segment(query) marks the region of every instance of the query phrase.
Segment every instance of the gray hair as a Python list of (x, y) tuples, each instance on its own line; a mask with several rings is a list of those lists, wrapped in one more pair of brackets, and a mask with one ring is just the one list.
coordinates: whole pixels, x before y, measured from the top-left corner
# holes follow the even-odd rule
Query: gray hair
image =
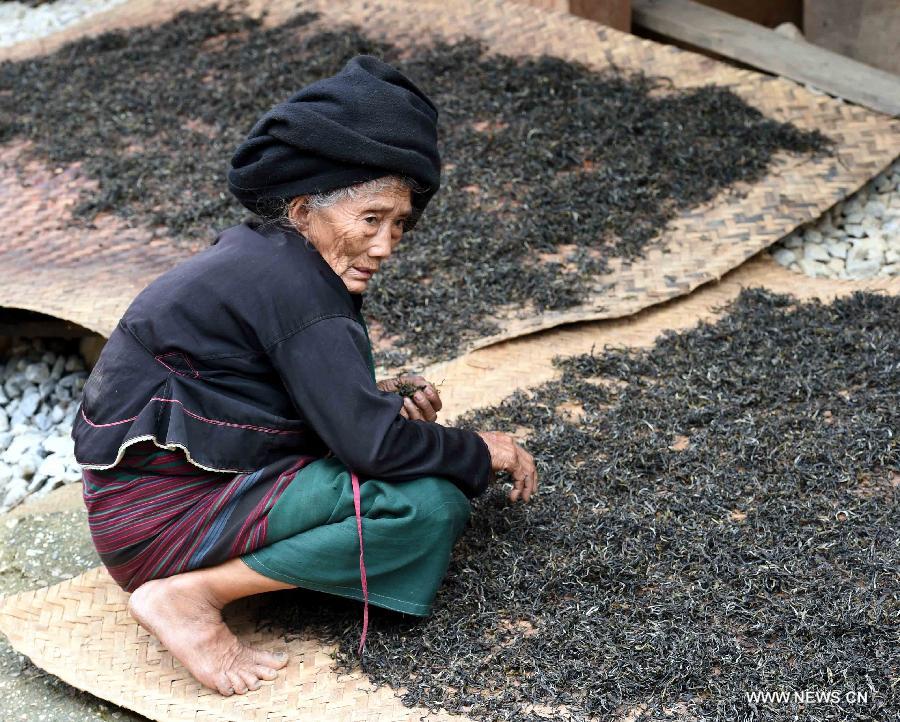
[[(357, 200), (372, 194), (378, 193), (398, 185), (408, 189), (412, 192), (421, 190), (419, 184), (411, 177), (396, 175), (386, 175), (372, 180), (336, 189), (325, 193), (311, 194), (305, 202), (305, 206), (310, 210), (322, 210), (333, 206), (344, 199)], [(293, 225), (289, 215), (290, 207), (296, 199), (286, 199), (277, 220), (289, 227)]]

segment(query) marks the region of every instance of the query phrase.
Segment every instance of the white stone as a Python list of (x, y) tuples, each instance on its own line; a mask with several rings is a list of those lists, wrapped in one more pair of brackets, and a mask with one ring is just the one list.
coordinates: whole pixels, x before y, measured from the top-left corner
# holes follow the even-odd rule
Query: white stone
[(71, 373), (64, 376), (58, 381), (58, 386), (64, 388), (77, 388), (79, 384), (83, 385), (85, 376), (84, 372), (77, 372), (75, 373)]
[(900, 250), (890, 248), (885, 251), (884, 256), (884, 262), (887, 264), (892, 264), (900, 262)]
[(0, 464), (0, 485), (4, 484), (9, 481), (12, 477), (12, 471), (9, 465), (4, 464)]
[(36, 433), (24, 433), (14, 437), (10, 443), (2, 458), (7, 463), (17, 463), (23, 455), (35, 450), (40, 447), (43, 440), (43, 435)]
[(22, 397), (18, 410), (28, 417), (32, 416), (36, 411), (41, 401), (41, 395), (37, 389), (29, 389)]
[(50, 372), (50, 378), (53, 380), (59, 380), (63, 374), (66, 361), (66, 358), (62, 356), (59, 356), (54, 363), (52, 368)]
[(858, 198), (855, 197), (847, 200), (843, 205), (842, 210), (842, 214), (846, 217), (856, 214), (861, 214), (863, 207), (863, 205)]
[(844, 229), (846, 234), (849, 236), (857, 238), (863, 238), (866, 234), (865, 230), (862, 225), (856, 224), (847, 224)]
[(782, 243), (783, 246), (788, 249), (793, 249), (802, 247), (804, 241), (798, 236), (791, 233)]
[(831, 216), (826, 212), (821, 218), (817, 224), (817, 228), (823, 235), (828, 235), (837, 230), (833, 224)]
[(796, 256), (790, 249), (782, 248), (776, 248), (772, 251), (772, 255), (775, 261), (781, 265), (787, 267), (792, 263), (796, 261)]
[(881, 238), (883, 235), (881, 223), (875, 219), (865, 218), (861, 225), (864, 232), (867, 237), (877, 237)]
[(11, 432), (0, 432), (0, 457), (5, 452), (12, 440), (15, 435)]
[(813, 228), (809, 228), (804, 231), (803, 236), (804, 241), (808, 243), (822, 243), (824, 239), (823, 234), (819, 231)]
[(18, 436), (24, 434), (28, 434), (33, 433), (33, 428), (29, 425), (31, 424), (23, 423), (21, 424), (13, 424), (11, 430), (12, 436)]
[(0, 385), (0, 405), (4, 405), (8, 403), (9, 402), (9, 398), (6, 394), (4, 390), (2, 385)]
[(7, 485), (7, 490), (3, 502), (3, 506), (9, 508), (16, 505), (26, 496), (28, 483), (25, 479), (19, 478), (13, 478)]
[(46, 483), (47, 477), (35, 474), (31, 479), (27, 487), (26, 491), (30, 494), (38, 490), (42, 484)]
[(82, 482), (82, 469), (77, 465), (71, 465), (70, 463), (67, 467), (61, 478), (66, 483)]
[(29, 425), (30, 415), (26, 414), (19, 406), (12, 412), (10, 419), (10, 423), (13, 428)]
[(845, 264), (843, 260), (838, 258), (831, 258), (826, 264), (829, 269), (836, 275), (840, 273), (845, 270)]
[(46, 495), (51, 491), (63, 485), (64, 480), (51, 477), (46, 480), (38, 491), (34, 493), (34, 498), (38, 499)]
[(900, 275), (900, 263), (894, 263), (885, 265), (881, 269), (881, 274), (888, 276)]
[(41, 457), (34, 453), (28, 453), (23, 455), (15, 466), (15, 469), (18, 475), (24, 478), (30, 478), (42, 463)]
[(859, 239), (854, 243), (849, 255), (855, 251), (857, 255), (861, 255), (869, 259), (876, 259), (881, 260), (886, 247), (885, 242), (879, 237)]
[(849, 243), (842, 241), (835, 241), (829, 240), (826, 246), (827, 253), (835, 258), (846, 259), (850, 247)]
[(64, 419), (65, 415), (65, 410), (62, 405), (56, 404), (53, 408), (50, 414), (50, 417), (53, 424), (58, 424)]
[(66, 475), (67, 469), (66, 459), (62, 455), (56, 454), (52, 454), (44, 459), (36, 470), (35, 474), (40, 476), (47, 477), (62, 478)]
[(883, 217), (887, 209), (884, 203), (874, 200), (873, 200), (866, 203), (864, 207), (864, 211), (866, 215), (872, 218), (879, 219)]
[(870, 278), (878, 274), (881, 267), (880, 261), (876, 260), (869, 260), (862, 258), (855, 258), (848, 256), (846, 267), (847, 272), (850, 277), (856, 279), (863, 279)]
[(58, 454), (65, 457), (70, 457), (74, 455), (74, 442), (70, 437), (56, 436), (49, 436), (43, 440), (42, 447), (50, 454)]
[(40, 383), (38, 389), (42, 399), (48, 399), (52, 394), (52, 392), (56, 385), (56, 380), (49, 379), (45, 381)]
[(886, 172), (881, 174), (874, 179), (874, 188), (880, 193), (884, 193), (889, 192), (894, 187), (889, 173)]
[(6, 47), (25, 40), (43, 37), (67, 27), (91, 14), (105, 10), (118, 4), (124, 0), (58, 0), (32, 7), (19, 2), (0, 2), (0, 47)]
[(828, 261), (830, 258), (829, 254), (825, 247), (819, 245), (811, 244), (804, 247), (804, 259), (815, 261)]
[(45, 363), (32, 363), (27, 366), (25, 370), (25, 377), (27, 381), (39, 384), (50, 379), (50, 367)]
[(10, 422), (9, 417), (6, 411), (2, 408), (0, 408), (0, 432), (5, 432), (9, 430), (10, 426)]
[(825, 275), (824, 265), (810, 259), (803, 258), (798, 261), (798, 264), (803, 273), (812, 277), (820, 277)]
[(11, 376), (5, 381), (3, 386), (5, 394), (10, 398), (14, 398), (20, 395), (22, 387), (15, 376)]
[(53, 424), (48, 412), (40, 412), (33, 417), (33, 423), (40, 431), (47, 432), (52, 428)]

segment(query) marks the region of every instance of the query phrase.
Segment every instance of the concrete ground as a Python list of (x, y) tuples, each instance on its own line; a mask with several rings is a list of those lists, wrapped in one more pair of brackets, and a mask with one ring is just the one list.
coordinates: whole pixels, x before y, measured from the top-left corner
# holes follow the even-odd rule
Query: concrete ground
[[(23, 504), (0, 516), (0, 594), (5, 595), (58, 583), (99, 565), (100, 561), (90, 539), (85, 510), (81, 502), (81, 484), (70, 484), (56, 490), (44, 498)], [(7, 721), (48, 722), (75, 722), (102, 720), (142, 721), (147, 718), (104, 701), (67, 684), (33, 665), (28, 658), (16, 652), (0, 633), (0, 719)]]

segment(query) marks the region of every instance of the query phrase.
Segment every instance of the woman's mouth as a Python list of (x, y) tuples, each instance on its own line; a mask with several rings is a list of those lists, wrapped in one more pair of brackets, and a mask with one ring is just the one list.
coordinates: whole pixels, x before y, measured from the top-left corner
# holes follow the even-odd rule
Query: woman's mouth
[(369, 268), (359, 267), (353, 266), (352, 269), (358, 277), (365, 279), (370, 279), (376, 270)]

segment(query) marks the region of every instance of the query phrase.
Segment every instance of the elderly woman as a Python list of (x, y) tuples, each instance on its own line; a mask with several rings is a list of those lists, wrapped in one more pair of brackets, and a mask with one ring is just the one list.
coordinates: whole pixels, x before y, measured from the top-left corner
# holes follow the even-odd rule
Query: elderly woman
[(287, 663), (286, 655), (244, 646), (223, 623), (222, 606), (244, 596), (299, 586), (364, 601), (364, 641), (368, 602), (403, 613), (426, 616), (445, 573), (453, 546), (470, 518), (470, 500), (483, 492), (499, 469), (512, 473), (511, 501), (530, 499), (537, 482), (533, 459), (505, 433), (447, 428), (434, 422), (442, 403), (434, 386), (417, 376), (407, 379), (421, 387), (410, 399), (398, 394), (397, 380), (377, 382), (361, 304), (367, 285), (417, 220), (440, 184), (435, 106), (407, 77), (372, 56), (357, 56), (336, 75), (308, 86), (263, 116), (234, 155), (228, 185), (237, 198), (260, 217), (225, 230), (211, 246), (157, 278), (131, 304), (111, 336), (89, 378), (74, 431), (76, 457), (84, 470), (84, 497), (93, 541), (112, 578), (130, 594), (129, 611), (204, 685), (225, 695), (256, 689)]

